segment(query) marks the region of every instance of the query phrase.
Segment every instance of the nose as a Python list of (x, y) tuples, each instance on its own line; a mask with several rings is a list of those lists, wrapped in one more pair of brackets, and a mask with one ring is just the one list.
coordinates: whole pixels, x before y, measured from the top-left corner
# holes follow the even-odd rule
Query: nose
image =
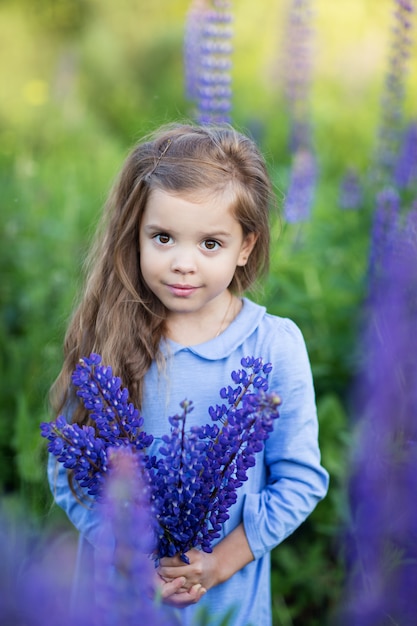
[(171, 270), (175, 273), (184, 275), (196, 272), (196, 265), (194, 256), (191, 251), (187, 250), (179, 251), (181, 250), (176, 250), (176, 253), (174, 257), (171, 262)]

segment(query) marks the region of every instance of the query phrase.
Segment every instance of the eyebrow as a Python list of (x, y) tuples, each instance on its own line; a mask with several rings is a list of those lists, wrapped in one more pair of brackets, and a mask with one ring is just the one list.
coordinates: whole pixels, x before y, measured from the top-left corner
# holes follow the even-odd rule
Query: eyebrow
[[(228, 238), (232, 237), (231, 233), (226, 231), (218, 230), (220, 231), (206, 232), (202, 232), (198, 233), (199, 238), (203, 238), (208, 239), (213, 238)], [(165, 228), (160, 225), (156, 224), (148, 224), (144, 226), (144, 231), (148, 233), (155, 232), (164, 232), (171, 233), (175, 234), (175, 229)]]

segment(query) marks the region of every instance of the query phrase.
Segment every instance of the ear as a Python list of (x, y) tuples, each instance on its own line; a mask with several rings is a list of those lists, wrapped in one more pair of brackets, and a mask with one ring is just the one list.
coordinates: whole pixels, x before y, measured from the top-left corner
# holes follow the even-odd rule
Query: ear
[(241, 247), (237, 263), (237, 266), (245, 266), (252, 251), (258, 238), (258, 233), (250, 232), (244, 238)]

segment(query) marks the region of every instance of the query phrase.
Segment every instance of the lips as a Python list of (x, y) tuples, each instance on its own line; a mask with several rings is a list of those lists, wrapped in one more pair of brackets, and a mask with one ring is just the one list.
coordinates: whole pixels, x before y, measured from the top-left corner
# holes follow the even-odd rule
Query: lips
[(190, 285), (176, 284), (168, 284), (167, 286), (169, 290), (174, 296), (179, 297), (189, 297), (198, 290), (198, 287)]

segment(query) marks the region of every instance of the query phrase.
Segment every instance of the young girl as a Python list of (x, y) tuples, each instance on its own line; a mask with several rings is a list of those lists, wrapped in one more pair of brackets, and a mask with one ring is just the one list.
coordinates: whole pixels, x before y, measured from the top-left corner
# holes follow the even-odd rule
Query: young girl
[[(231, 371), (240, 367), (241, 358), (253, 355), (273, 364), (268, 387), (281, 397), (280, 417), (239, 494), (220, 538), (210, 554), (194, 549), (188, 552), (189, 565), (175, 557), (162, 559), (157, 573), (164, 601), (181, 609), (182, 624), (190, 624), (198, 606), (206, 605), (214, 625), (220, 624), (227, 610), (233, 608), (232, 626), (267, 626), (271, 624), (270, 573), (270, 551), (299, 526), (327, 491), (328, 475), (320, 463), (317, 420), (311, 372), (303, 338), (298, 328), (290, 320), (273, 316), (241, 294), (267, 271), (269, 244), (269, 210), (272, 194), (264, 160), (251, 140), (227, 126), (176, 125), (165, 127), (135, 147), (128, 157), (106, 207), (103, 222), (92, 251), (85, 289), (66, 334), (64, 366), (52, 390), (52, 404), (56, 415), (71, 406), (71, 420), (84, 425), (88, 417), (71, 390), (70, 375), (80, 357), (97, 351), (129, 389), (131, 398), (145, 418), (144, 429), (155, 436), (155, 447), (169, 430), (167, 416), (176, 414), (181, 400), (192, 399), (195, 409), (189, 416), (189, 425), (209, 423), (207, 408), (219, 402), (219, 388), (229, 384)], [(80, 532), (82, 556), (93, 549), (100, 529), (93, 509), (81, 505), (69, 487), (66, 473), (51, 457), (48, 474), (55, 498)]]

